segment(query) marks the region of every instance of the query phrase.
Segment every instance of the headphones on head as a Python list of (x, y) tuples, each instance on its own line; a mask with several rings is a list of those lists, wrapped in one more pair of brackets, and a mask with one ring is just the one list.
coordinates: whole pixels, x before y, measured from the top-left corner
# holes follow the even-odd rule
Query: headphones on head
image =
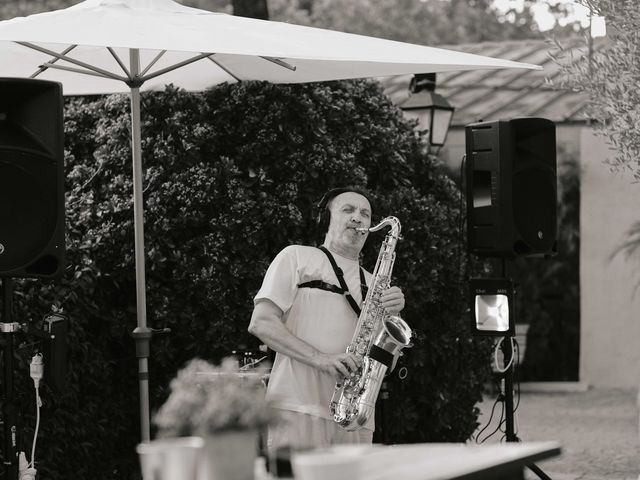
[(329, 204), (332, 199), (343, 193), (350, 192), (358, 193), (366, 198), (370, 201), (367, 194), (360, 188), (356, 187), (343, 187), (331, 189), (325, 193), (317, 205), (317, 212), (316, 223), (322, 230), (326, 231), (329, 226), (331, 215)]

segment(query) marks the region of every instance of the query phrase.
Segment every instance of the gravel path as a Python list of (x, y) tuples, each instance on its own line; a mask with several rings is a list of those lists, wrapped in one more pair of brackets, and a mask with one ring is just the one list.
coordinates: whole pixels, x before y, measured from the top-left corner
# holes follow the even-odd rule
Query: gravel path
[[(522, 393), (516, 421), (517, 436), (523, 441), (558, 441), (562, 447), (563, 455), (537, 464), (554, 480), (640, 480), (640, 448), (638, 414), (635, 391), (628, 390), (590, 389), (585, 392), (573, 393)], [(487, 422), (495, 397), (488, 397), (478, 405), (482, 413), (479, 419), (481, 429)], [(496, 428), (497, 420), (494, 415), (492, 426), (485, 430), (481, 438)], [(486, 442), (498, 442), (503, 434), (499, 432)], [(526, 478), (537, 479), (536, 475), (528, 473)], [(496, 416), (501, 413), (498, 405)]]

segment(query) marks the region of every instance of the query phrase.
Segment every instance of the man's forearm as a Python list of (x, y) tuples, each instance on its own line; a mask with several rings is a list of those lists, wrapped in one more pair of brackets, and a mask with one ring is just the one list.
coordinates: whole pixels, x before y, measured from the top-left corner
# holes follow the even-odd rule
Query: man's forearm
[(339, 380), (347, 376), (359, 366), (359, 360), (355, 355), (345, 353), (335, 354), (330, 354), (322, 352), (293, 334), (288, 330), (282, 321), (283, 312), (273, 302), (266, 300), (257, 304), (254, 310), (248, 330), (252, 334), (256, 336), (273, 350), (331, 375)]
[(277, 352), (288, 356), (306, 364), (315, 367), (317, 357), (322, 354), (311, 345), (292, 334), (286, 327), (279, 318), (265, 318), (259, 308), (255, 310), (249, 328), (249, 332), (257, 337), (271, 349)]

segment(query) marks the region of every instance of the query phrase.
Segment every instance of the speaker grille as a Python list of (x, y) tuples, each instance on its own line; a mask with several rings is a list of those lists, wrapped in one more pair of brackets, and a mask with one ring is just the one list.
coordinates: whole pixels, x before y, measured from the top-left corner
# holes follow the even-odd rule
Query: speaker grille
[(0, 276), (19, 277), (55, 277), (63, 273), (64, 259), (64, 189), (63, 168), (64, 150), (62, 85), (55, 82), (32, 79), (0, 78)]
[(556, 159), (555, 126), (550, 120), (539, 118), (518, 118), (510, 120), (467, 125), (465, 132), (467, 161), (466, 174), (467, 219), (468, 244), (471, 252), (486, 256), (543, 255), (556, 253), (557, 222), (556, 207)]
[(556, 214), (556, 197), (555, 174), (539, 169), (529, 169), (516, 173), (513, 178), (513, 203), (514, 221), (522, 241), (527, 246), (524, 251), (518, 251), (522, 246), (513, 249), (519, 254), (527, 254), (533, 251), (549, 251), (554, 243), (557, 235)]
[(0, 243), (3, 251), (0, 257), (0, 271), (9, 271), (24, 267), (40, 256), (47, 246), (56, 228), (57, 208), (57, 200), (56, 183), (47, 180), (56, 178), (55, 165), (50, 159), (40, 155), (0, 148)]

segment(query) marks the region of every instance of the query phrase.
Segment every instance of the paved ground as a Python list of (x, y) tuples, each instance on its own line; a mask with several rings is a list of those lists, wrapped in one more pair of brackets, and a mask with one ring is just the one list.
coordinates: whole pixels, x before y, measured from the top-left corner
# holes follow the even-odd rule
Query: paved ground
[[(559, 393), (522, 393), (516, 421), (517, 436), (523, 441), (543, 441), (552, 440), (560, 442), (563, 452), (561, 456), (536, 464), (554, 480), (640, 480), (640, 445), (638, 423), (637, 391), (589, 389), (585, 392)], [(479, 406), (482, 412), (479, 420), (482, 428), (487, 422), (495, 397), (487, 397)], [(491, 427), (486, 430), (481, 438), (495, 429), (498, 420), (494, 417)], [(498, 442), (503, 434), (499, 432), (486, 442)], [(526, 478), (537, 479), (536, 475), (528, 473)], [(497, 415), (501, 412), (498, 406)]]

